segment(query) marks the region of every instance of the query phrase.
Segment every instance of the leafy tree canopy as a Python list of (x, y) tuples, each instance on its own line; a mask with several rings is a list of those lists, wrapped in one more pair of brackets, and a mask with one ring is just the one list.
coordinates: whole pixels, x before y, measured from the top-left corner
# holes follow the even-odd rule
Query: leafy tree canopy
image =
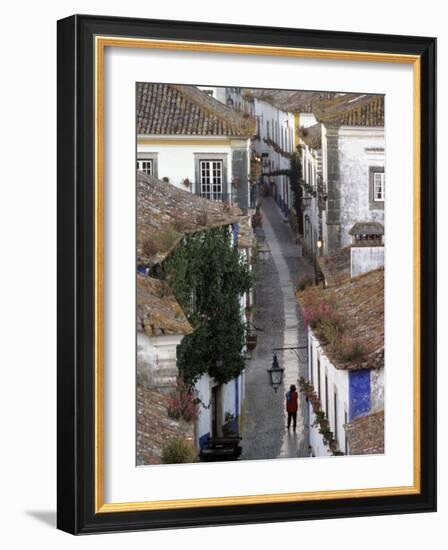
[(245, 340), (245, 326), (241, 318), (240, 297), (251, 288), (253, 282), (251, 273), (238, 248), (231, 245), (231, 231), (229, 227), (218, 227), (203, 232), (187, 235), (165, 262), (164, 268), (167, 281), (174, 290), (177, 299), (185, 311), (194, 330), (190, 335), (186, 335), (177, 349), (177, 363), (184, 382), (193, 383), (203, 374), (207, 373), (221, 383), (225, 383), (239, 375), (244, 370), (244, 361), (241, 355)]

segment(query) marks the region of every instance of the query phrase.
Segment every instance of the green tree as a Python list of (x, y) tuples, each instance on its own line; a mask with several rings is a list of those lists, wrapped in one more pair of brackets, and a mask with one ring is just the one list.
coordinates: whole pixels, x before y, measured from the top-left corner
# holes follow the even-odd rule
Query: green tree
[(219, 227), (186, 236), (165, 262), (164, 269), (168, 281), (194, 329), (192, 333), (184, 337), (177, 349), (177, 364), (183, 380), (188, 383), (194, 383), (202, 374), (207, 373), (221, 383), (227, 382), (241, 373), (245, 365), (241, 354), (245, 340), (245, 325), (241, 319), (240, 297), (251, 288), (253, 283), (251, 273), (238, 248), (231, 245), (231, 231), (229, 227)]

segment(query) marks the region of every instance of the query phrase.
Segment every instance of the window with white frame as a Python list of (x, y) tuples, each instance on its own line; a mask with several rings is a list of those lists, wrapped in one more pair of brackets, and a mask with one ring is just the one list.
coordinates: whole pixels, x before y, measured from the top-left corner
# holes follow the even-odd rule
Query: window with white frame
[(223, 160), (200, 160), (199, 164), (200, 176), (200, 195), (210, 200), (222, 200), (223, 184)]
[(374, 172), (373, 175), (373, 199), (376, 201), (384, 201), (384, 185), (385, 181), (384, 176), (384, 172)]
[(144, 159), (141, 159), (137, 160), (137, 170), (139, 170), (147, 174), (148, 175), (154, 175), (154, 170), (153, 159), (148, 159), (142, 160)]
[(385, 178), (384, 167), (370, 167), (369, 172), (369, 188), (370, 204), (371, 208), (376, 209), (380, 209), (384, 208), (385, 194)]

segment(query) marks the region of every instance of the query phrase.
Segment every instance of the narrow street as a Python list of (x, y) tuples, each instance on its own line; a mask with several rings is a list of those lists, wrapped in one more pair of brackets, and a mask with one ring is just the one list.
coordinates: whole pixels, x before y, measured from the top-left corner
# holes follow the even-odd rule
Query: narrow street
[(285, 369), (283, 384), (275, 393), (269, 382), (269, 375), (267, 371), (271, 366), (274, 348), (298, 347), (307, 344), (303, 322), (295, 297), (295, 289), (300, 279), (306, 274), (312, 273), (312, 268), (308, 261), (301, 255), (301, 247), (294, 242), (294, 235), (288, 223), (285, 223), (280, 210), (272, 197), (264, 197), (262, 204), (263, 228), (257, 228), (257, 238), (260, 248), (267, 248), (271, 251), (266, 261), (258, 261), (256, 265), (256, 277), (254, 315), (254, 325), (264, 330), (258, 333), (258, 345), (252, 353), (252, 359), (247, 362), (246, 377), (246, 394), (242, 437), (243, 454), (241, 458), (245, 460), (299, 457), (309, 456), (309, 436), (307, 428), (307, 410), (305, 399), (300, 395), (296, 432), (286, 427), (285, 394), (291, 384), (298, 386), (297, 379), (306, 373), (306, 350), (285, 350), (277, 353), (280, 365)]

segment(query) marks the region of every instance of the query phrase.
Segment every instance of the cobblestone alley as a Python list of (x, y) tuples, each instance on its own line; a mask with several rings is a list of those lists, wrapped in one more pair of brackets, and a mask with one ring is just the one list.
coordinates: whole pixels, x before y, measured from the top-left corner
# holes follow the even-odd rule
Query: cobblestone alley
[(307, 408), (304, 398), (300, 396), (296, 431), (286, 429), (285, 394), (291, 384), (297, 385), (298, 378), (306, 373), (306, 350), (292, 351), (281, 351), (277, 353), (280, 365), (285, 369), (283, 385), (275, 392), (269, 382), (269, 375), (267, 371), (272, 365), (273, 348), (296, 347), (305, 345), (306, 341), (303, 320), (295, 298), (295, 289), (300, 279), (306, 274), (312, 273), (312, 267), (302, 255), (301, 247), (294, 242), (294, 234), (272, 197), (264, 197), (262, 204), (263, 226), (257, 229), (257, 238), (261, 248), (267, 248), (271, 251), (266, 261), (258, 261), (256, 265), (256, 275), (254, 321), (255, 326), (264, 330), (259, 333), (257, 347), (252, 353), (252, 359), (247, 361), (246, 376), (246, 393), (242, 444), (243, 450), (242, 459), (264, 459), (298, 457), (308, 456), (309, 438), (307, 427)]

